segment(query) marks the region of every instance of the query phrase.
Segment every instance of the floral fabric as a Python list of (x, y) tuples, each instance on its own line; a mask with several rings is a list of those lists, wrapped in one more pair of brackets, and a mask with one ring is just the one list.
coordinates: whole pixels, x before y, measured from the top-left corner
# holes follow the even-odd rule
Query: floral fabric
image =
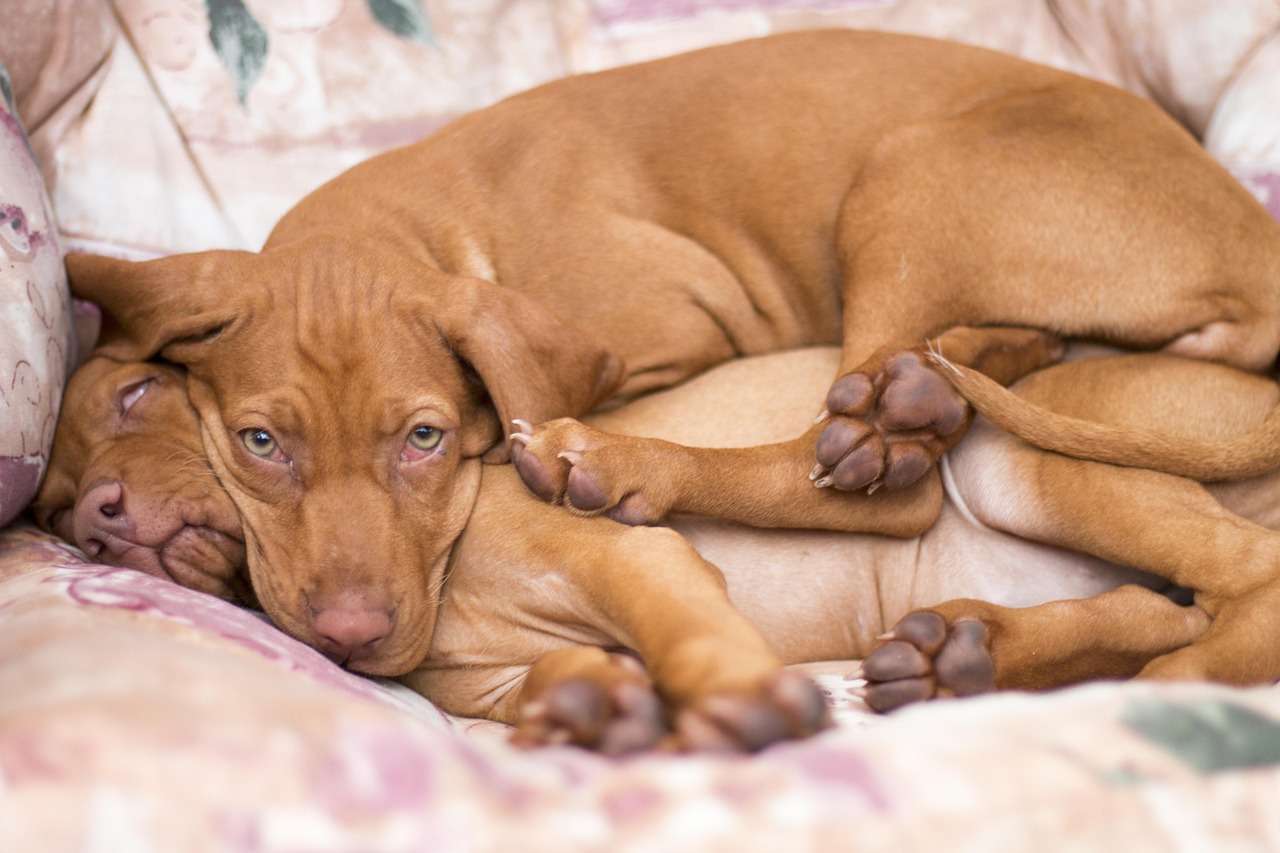
[(247, 851), (959, 849), (1274, 849), (1280, 845), (1280, 688), (1241, 690), (1206, 685), (1098, 684), (1042, 696), (1010, 694), (923, 706), (884, 718), (869, 716), (847, 693), (843, 664), (814, 670), (837, 709), (838, 728), (806, 741), (776, 746), (755, 757), (646, 756), (614, 761), (569, 748), (521, 752), (505, 744), (502, 726), (448, 717), (397, 685), (352, 676), (244, 610), (148, 575), (86, 564), (77, 552), (23, 525), (0, 535), (0, 721), (0, 850), (202, 850)]
[[(0, 331), (0, 460), (0, 527), (12, 521), (33, 498), (45, 471), (65, 377), (75, 355), (71, 303), (62, 266), (60, 237), (40, 173), (12, 101), (8, 99), (9, 86), (0, 86)], [(0, 81), (8, 79), (0, 64)]]

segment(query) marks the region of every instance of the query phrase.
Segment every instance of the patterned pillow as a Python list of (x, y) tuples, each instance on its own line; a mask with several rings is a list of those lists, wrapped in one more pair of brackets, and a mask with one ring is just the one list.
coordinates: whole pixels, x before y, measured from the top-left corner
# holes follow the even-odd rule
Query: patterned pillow
[(61, 245), (50, 203), (24, 131), (16, 116), (7, 72), (0, 66), (0, 183), (0, 330), (0, 474), (0, 525), (8, 524), (22, 511), (34, 495), (43, 476), (68, 367), (75, 355), (71, 301), (63, 268)]

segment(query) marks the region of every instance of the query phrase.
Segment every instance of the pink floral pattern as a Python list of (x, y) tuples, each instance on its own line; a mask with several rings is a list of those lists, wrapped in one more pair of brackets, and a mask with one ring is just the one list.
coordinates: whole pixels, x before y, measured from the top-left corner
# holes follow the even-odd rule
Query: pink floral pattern
[[(848, 700), (836, 670), (815, 668), (839, 708), (838, 728), (808, 741), (778, 745), (755, 757), (645, 756), (613, 761), (569, 748), (522, 752), (505, 745), (500, 726), (450, 718), (393, 684), (354, 677), (228, 603), (138, 573), (88, 564), (73, 550), (23, 524), (0, 534), (0, 563), (10, 571), (0, 594), (0, 849), (422, 850), (427, 849), (774, 849), (917, 848), (1024, 849), (1051, 837), (1055, 845), (1095, 850), (1119, 844), (1144, 849), (1212, 844), (1262, 849), (1280, 844), (1280, 816), (1273, 807), (1280, 762), (1280, 689), (1238, 690), (1206, 685), (1100, 684), (1045, 696), (1005, 695), (925, 706), (884, 718), (871, 717)], [(1237, 757), (1209, 764), (1182, 749), (1181, 741), (1220, 738), (1216, 718), (1233, 720)], [(1162, 736), (1163, 721), (1171, 721), (1180, 740)]]
[(0, 326), (5, 332), (0, 338), (0, 527), (10, 522), (31, 501), (40, 483), (47, 460), (63, 386), (73, 352), (70, 297), (61, 263), (61, 249), (49, 201), (22, 128), (0, 101)]

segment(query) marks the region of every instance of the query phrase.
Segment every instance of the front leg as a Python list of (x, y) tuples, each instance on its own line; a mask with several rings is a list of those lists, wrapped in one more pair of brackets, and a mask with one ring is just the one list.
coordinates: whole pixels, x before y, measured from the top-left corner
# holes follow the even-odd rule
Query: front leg
[(611, 752), (631, 751), (660, 743), (678, 748), (752, 751), (782, 739), (804, 737), (828, 725), (827, 706), (815, 683), (786, 669), (759, 630), (730, 603), (724, 576), (675, 531), (665, 528), (621, 526), (607, 519), (573, 517), (530, 496), (508, 466), (486, 467), (480, 500), (457, 546), (430, 656), (410, 685), (455, 711), (516, 724), (518, 742), (532, 744), (574, 743)]
[(677, 513), (717, 518), (757, 527), (811, 529), (869, 533), (900, 537), (917, 536), (933, 524), (941, 507), (942, 489), (937, 476), (926, 476), (910, 487), (869, 496), (816, 488), (807, 480), (817, 428), (791, 441), (745, 448), (690, 447), (658, 439), (619, 435), (596, 430), (572, 419), (562, 419), (533, 427), (524, 423), (512, 438), (514, 466), (529, 489), (544, 500), (583, 515), (601, 515), (628, 525), (654, 525)]
[(677, 744), (686, 749), (754, 751), (780, 740), (808, 736), (830, 725), (826, 703), (816, 685), (803, 676), (786, 670), (759, 630), (731, 605), (722, 573), (703, 559), (685, 538), (667, 528), (625, 528), (600, 519), (587, 519), (603, 536), (596, 559), (579, 560), (575, 577), (590, 600), (597, 603), (605, 632), (639, 654), (665, 704)]
[(815, 444), (816, 464), (809, 475), (817, 485), (845, 491), (880, 488), (902, 489), (918, 481), (943, 453), (960, 441), (973, 419), (973, 410), (928, 357), (931, 352), (942, 354), (947, 360), (977, 369), (1003, 385), (1057, 361), (1064, 352), (1064, 343), (1051, 333), (1020, 327), (956, 327), (917, 347), (886, 347), (834, 381), (819, 419), (825, 422)]

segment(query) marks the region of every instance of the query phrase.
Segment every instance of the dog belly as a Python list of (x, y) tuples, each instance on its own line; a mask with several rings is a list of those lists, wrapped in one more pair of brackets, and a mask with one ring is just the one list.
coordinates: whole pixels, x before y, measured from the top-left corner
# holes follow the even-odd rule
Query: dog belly
[(1090, 597), (1129, 582), (1158, 589), (1168, 586), (1163, 580), (1131, 568), (1119, 566), (1088, 555), (1038, 543), (986, 527), (949, 501), (937, 523), (922, 537), (918, 562), (911, 575), (912, 588), (893, 603), (891, 622), (915, 608), (931, 606), (954, 598), (973, 598), (1008, 607), (1028, 607), (1055, 600)]
[(948, 503), (935, 526), (919, 539), (902, 540), (872, 535), (790, 530), (758, 530), (707, 519), (681, 518), (673, 524), (704, 556), (724, 572), (731, 600), (764, 634), (774, 648), (788, 663), (864, 657), (879, 636), (909, 611), (958, 598), (973, 598), (1011, 607), (1034, 606), (1048, 601), (1092, 596), (1128, 582), (1159, 588), (1165, 583), (1149, 575), (1089, 557), (1032, 542), (982, 526)]

